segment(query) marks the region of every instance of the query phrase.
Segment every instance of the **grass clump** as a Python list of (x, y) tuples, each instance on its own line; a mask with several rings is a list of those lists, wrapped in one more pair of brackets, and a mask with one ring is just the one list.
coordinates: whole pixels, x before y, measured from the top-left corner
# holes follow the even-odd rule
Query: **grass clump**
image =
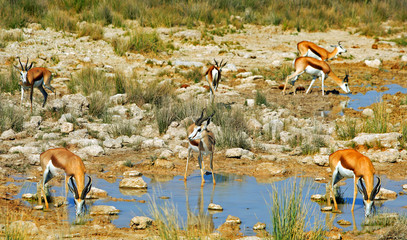
[(78, 37), (86, 36), (90, 36), (91, 39), (95, 40), (99, 40), (103, 38), (103, 29), (101, 25), (97, 24), (92, 24), (94, 23), (88, 24), (89, 23), (85, 23), (80, 25), (78, 33)]
[(308, 232), (304, 230), (311, 225), (307, 217), (310, 210), (309, 201), (308, 203), (304, 201), (304, 193), (303, 191), (305, 183), (303, 180), (297, 181), (296, 179), (291, 183), (283, 187), (283, 191), (280, 191), (274, 184), (272, 193), (270, 193), (271, 204), (268, 202), (272, 223), (271, 235), (276, 239), (281, 240), (292, 240), (315, 239), (326, 239), (322, 228), (319, 224), (315, 224), (314, 230)]
[(389, 41), (395, 42), (397, 45), (402, 46), (407, 46), (407, 36), (405, 35), (402, 36), (402, 37), (394, 39), (392, 39)]
[(100, 92), (97, 92), (92, 94), (88, 97), (89, 105), (89, 114), (92, 116), (103, 120), (103, 122), (107, 122), (107, 123), (111, 122), (111, 115), (108, 111), (109, 104), (109, 100), (108, 96), (105, 95)]
[(264, 105), (267, 106), (269, 105), (267, 101), (267, 99), (265, 95), (261, 92), (257, 90), (256, 93), (255, 100), (255, 104), (258, 106)]
[(336, 122), (335, 125), (336, 133), (339, 140), (349, 140), (355, 138), (358, 132), (356, 120), (353, 120), (348, 118), (343, 122)]
[(128, 83), (126, 92), (128, 96), (128, 101), (132, 103), (137, 103), (135, 104), (142, 105), (148, 103), (155, 105), (160, 106), (164, 103), (170, 98), (174, 97), (174, 89), (172, 85), (167, 81), (161, 81), (155, 80), (147, 84), (143, 84), (137, 81), (132, 82)]
[(165, 50), (165, 45), (164, 43), (159, 36), (157, 32), (144, 32), (139, 30), (131, 34), (130, 41), (130, 50), (132, 51), (144, 53), (158, 53)]
[(201, 68), (199, 67), (194, 67), (194, 68), (184, 73), (181, 73), (181, 74), (184, 78), (188, 80), (192, 80), (195, 83), (199, 83), (201, 80), (203, 76), (201, 72)]
[(2, 101), (0, 101), (0, 133), (9, 129), (13, 129), (14, 131), (19, 132), (23, 130), (24, 112), (19, 108), (13, 105), (9, 105), (5, 103)]
[(136, 135), (139, 131), (138, 129), (134, 127), (132, 123), (129, 121), (121, 121), (111, 125), (109, 132), (114, 138), (116, 138), (120, 136), (126, 136), (131, 137), (132, 135)]
[(384, 133), (388, 132), (389, 113), (386, 112), (386, 105), (384, 102), (380, 102), (373, 107), (373, 118), (366, 118), (364, 124), (364, 132), (369, 133)]
[(105, 95), (109, 95), (113, 94), (112, 87), (114, 84), (112, 80), (106, 77), (106, 75), (101, 71), (90, 67), (86, 67), (72, 77), (71, 81), (68, 84), (68, 88), (72, 94), (73, 93), (82, 92), (83, 94), (88, 95), (93, 92), (98, 91), (102, 92)]
[(19, 90), (21, 88), (19, 84), (20, 78), (20, 76), (18, 72), (13, 70), (10, 66), (8, 74), (0, 74), (0, 92), (9, 92), (13, 94), (14, 92)]

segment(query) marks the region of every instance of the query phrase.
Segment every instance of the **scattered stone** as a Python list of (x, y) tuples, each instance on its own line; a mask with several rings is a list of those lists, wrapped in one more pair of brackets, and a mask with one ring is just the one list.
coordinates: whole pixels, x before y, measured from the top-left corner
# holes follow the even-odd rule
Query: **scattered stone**
[(28, 235), (37, 235), (39, 232), (38, 228), (35, 223), (34, 223), (30, 221), (25, 221), (19, 220), (21, 221), (16, 221), (11, 223), (9, 227), (10, 227), (10, 230), (19, 231), (24, 230), (24, 233)]
[(343, 219), (341, 219), (336, 222), (340, 225), (351, 225), (351, 222)]
[(333, 207), (331, 206), (324, 206), (326, 207), (322, 207), (321, 210), (322, 212), (326, 212), (334, 210), (333, 209)]
[(123, 147), (122, 146), (122, 140), (121, 138), (113, 139), (110, 138), (103, 141), (103, 146), (107, 148), (115, 149)]
[(201, 39), (202, 34), (201, 33), (200, 31), (196, 30), (183, 30), (185, 31), (181, 31), (174, 34), (173, 36), (176, 37), (188, 39)]
[(107, 191), (94, 187), (93, 186), (87, 195), (86, 194), (86, 199), (95, 199), (104, 198), (108, 197), (108, 195)]
[(362, 112), (362, 116), (363, 115), (367, 117), (373, 118), (374, 116), (374, 112), (373, 110), (369, 108), (365, 108)]
[(113, 206), (101, 205), (94, 205), (91, 210), (90, 213), (90, 215), (117, 215), (120, 211)]
[(122, 188), (130, 188), (143, 189), (147, 189), (147, 183), (141, 178), (143, 177), (132, 177), (130, 178), (125, 178), (119, 183), (119, 187)]
[(168, 196), (161, 196), (158, 198), (165, 200), (170, 199), (170, 197)]
[(329, 162), (329, 156), (327, 155), (321, 155), (317, 154), (319, 155), (315, 155), (313, 161), (316, 165), (321, 166), (328, 166)]
[(381, 200), (396, 199), (397, 197), (397, 193), (391, 190), (386, 189), (382, 187), (381, 188), (378, 194), (376, 195), (375, 200)]
[(223, 211), (223, 207), (217, 204), (211, 203), (208, 205), (208, 210)]
[(251, 72), (243, 72), (239, 73), (235, 76), (238, 78), (246, 78), (251, 76), (254, 74)]
[(403, 184), (402, 186), (403, 190), (407, 190), (407, 184)]
[(397, 162), (400, 158), (400, 152), (397, 150), (399, 149), (387, 149), (386, 151), (370, 152), (369, 151), (366, 155), (374, 162), (387, 163), (393, 163)]
[(255, 105), (255, 100), (253, 99), (246, 99), (246, 104), (247, 102), (248, 107), (254, 107)]
[(389, 133), (373, 133), (375, 134), (367, 133), (361, 133), (356, 136), (352, 141), (359, 145), (363, 145), (368, 144), (373, 146), (379, 142), (383, 147), (388, 148), (396, 148), (400, 145), (399, 140), (402, 136), (401, 133), (396, 132), (393, 132)]
[(173, 66), (177, 66), (190, 67), (202, 67), (205, 65), (201, 62), (188, 61), (176, 60), (173, 62)]
[(369, 67), (375, 68), (379, 68), (381, 65), (381, 61), (379, 59), (375, 59), (373, 60), (365, 60), (365, 64)]
[(92, 156), (100, 156), (104, 154), (104, 150), (101, 146), (97, 145), (91, 145), (93, 146), (88, 146), (83, 148), (79, 150), (79, 153), (81, 153)]
[(14, 130), (12, 129), (10, 129), (5, 131), (1, 134), (0, 139), (5, 140), (14, 140), (16, 136), (16, 134)]
[(143, 216), (137, 216), (133, 218), (132, 217), (130, 224), (130, 228), (134, 230), (141, 230), (145, 229), (151, 225), (152, 225), (153, 220), (150, 218)]
[(313, 194), (315, 195), (311, 195), (311, 200), (319, 202), (324, 201), (326, 201), (326, 199), (325, 195), (317, 194)]
[(30, 200), (34, 200), (37, 199), (37, 195), (35, 194), (29, 193), (25, 193), (27, 194), (22, 194), (22, 199)]
[(72, 123), (68, 122), (63, 122), (61, 126), (61, 133), (69, 133), (73, 131), (74, 131), (74, 125)]
[(233, 223), (240, 224), (241, 222), (240, 218), (230, 215), (229, 214), (226, 220), (226, 223)]
[(123, 176), (126, 177), (138, 177), (142, 175), (139, 171), (135, 170), (130, 170), (132, 171), (127, 171), (123, 173)]
[(271, 175), (282, 175), (286, 173), (287, 171), (285, 168), (279, 165), (272, 162), (263, 162), (265, 163), (260, 163), (258, 167), (256, 168), (256, 172), (260, 174)]
[(264, 223), (258, 222), (253, 226), (253, 230), (262, 230), (266, 229), (266, 224)]
[(154, 165), (155, 167), (159, 167), (167, 169), (173, 169), (175, 166), (175, 164), (171, 161), (163, 159), (158, 159), (154, 161)]
[(37, 205), (32, 208), (35, 210), (43, 210), (44, 208), (44, 206), (42, 205)]
[(249, 119), (248, 123), (247, 121), (247, 126), (249, 130), (253, 131), (257, 131), (261, 130), (263, 126), (262, 125), (257, 119), (251, 118), (253, 119)]

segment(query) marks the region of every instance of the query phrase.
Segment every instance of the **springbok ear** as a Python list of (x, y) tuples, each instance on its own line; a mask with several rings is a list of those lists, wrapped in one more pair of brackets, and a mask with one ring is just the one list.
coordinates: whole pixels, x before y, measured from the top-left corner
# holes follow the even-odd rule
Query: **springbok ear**
[(341, 42), (343, 41), (338, 41), (338, 45), (341, 46)]
[(330, 45), (331, 47), (336, 48), (338, 46), (336, 45)]

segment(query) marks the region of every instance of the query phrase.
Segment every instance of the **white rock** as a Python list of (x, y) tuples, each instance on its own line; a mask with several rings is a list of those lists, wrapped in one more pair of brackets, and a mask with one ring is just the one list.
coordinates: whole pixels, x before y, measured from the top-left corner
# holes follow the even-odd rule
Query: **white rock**
[(0, 139), (5, 140), (11, 140), (15, 139), (16, 135), (15, 131), (12, 129), (10, 129), (5, 131), (1, 134)]
[(191, 67), (202, 67), (205, 65), (201, 62), (188, 61), (176, 60), (175, 60), (173, 63), (174, 66), (178, 66)]
[(374, 116), (374, 112), (373, 110), (369, 108), (365, 108), (362, 112), (362, 116), (363, 115), (367, 117), (373, 118)]
[(246, 99), (246, 104), (247, 102), (248, 107), (254, 107), (255, 105), (255, 100), (253, 99)]
[(74, 129), (74, 125), (72, 123), (68, 122), (63, 122), (61, 125), (61, 132), (64, 133), (69, 133), (73, 131)]
[(108, 196), (108, 195), (107, 191), (94, 187), (93, 186), (87, 195), (86, 194), (86, 199), (94, 199), (107, 198)]
[(202, 35), (200, 31), (196, 30), (184, 30), (186, 31), (181, 31), (174, 34), (173, 36), (176, 37), (188, 39), (201, 39)]
[(381, 65), (381, 61), (379, 59), (375, 59), (373, 60), (365, 60), (365, 64), (369, 67), (375, 68), (379, 68)]
[(234, 148), (230, 149), (227, 149), (225, 154), (227, 158), (241, 158), (243, 154), (243, 149), (241, 148)]
[(122, 188), (131, 188), (142, 189), (146, 189), (147, 187), (147, 183), (141, 178), (143, 177), (133, 177), (129, 178), (125, 178), (119, 183), (119, 187)]
[(263, 126), (262, 125), (257, 119), (252, 118), (248, 120), (247, 125), (248, 129), (253, 131), (257, 131), (261, 130)]
[(121, 148), (122, 146), (122, 140), (121, 138), (113, 139), (110, 138), (103, 141), (103, 146), (107, 148), (118, 149), (116, 148)]
[(24, 155), (36, 154), (40, 153), (40, 148), (35, 147), (23, 146), (14, 146), (16, 147), (12, 147), (9, 149), (9, 153), (22, 153)]
[(59, 136), (55, 133), (45, 133), (42, 138), (44, 139), (42, 140), (54, 140), (59, 138)]
[(226, 223), (235, 223), (240, 224), (241, 222), (240, 218), (230, 215), (229, 214), (226, 220)]
[(110, 97), (109, 100), (110, 103), (116, 105), (122, 105), (126, 103), (127, 103), (128, 100), (127, 95), (128, 94), (117, 94), (115, 95)]
[(130, 170), (132, 171), (127, 171), (123, 173), (123, 176), (128, 177), (138, 177), (142, 175), (139, 171), (135, 170)]
[(396, 161), (400, 159), (400, 152), (396, 149), (387, 149), (386, 151), (370, 152), (366, 153), (366, 157), (367, 156), (374, 162), (389, 163), (393, 163), (398, 162)]
[(321, 155), (317, 154), (319, 155), (315, 155), (313, 161), (316, 165), (321, 166), (328, 166), (329, 162), (329, 156), (325, 155)]
[(399, 140), (402, 136), (401, 133), (396, 132), (392, 132), (390, 133), (372, 133), (374, 134), (368, 133), (361, 133), (356, 136), (352, 141), (359, 145), (369, 144), (370, 145), (374, 145), (379, 142), (380, 142), (382, 146), (388, 148), (392, 147), (395, 148), (399, 146), (400, 145)]
[(401, 61), (407, 62), (407, 55), (404, 55), (401, 57)]
[(251, 76), (254, 74), (251, 72), (243, 72), (239, 73), (235, 76), (238, 78), (246, 78)]
[(86, 97), (79, 93), (75, 94), (69, 95), (64, 95), (62, 98), (63, 103), (66, 108), (67, 112), (71, 112), (73, 114), (77, 116), (82, 116), (84, 112), (88, 109), (89, 105), (89, 103)]
[(152, 224), (153, 220), (150, 218), (143, 216), (137, 216), (133, 218), (132, 217), (130, 224), (130, 228), (134, 230), (141, 230), (145, 229)]
[(91, 145), (93, 146), (88, 146), (83, 148), (79, 150), (80, 153), (92, 156), (100, 156), (104, 154), (104, 150), (101, 146), (97, 145)]
[(155, 167), (159, 167), (167, 169), (173, 169), (175, 166), (176, 165), (172, 162), (168, 160), (162, 159), (158, 159), (154, 161), (154, 165)]
[(39, 231), (38, 228), (35, 223), (34, 223), (30, 221), (23, 221), (19, 220), (21, 221), (16, 221), (11, 223), (9, 227), (13, 231), (19, 231), (23, 230), (25, 234), (30, 235), (37, 235)]
[(210, 210), (223, 211), (223, 207), (217, 204), (211, 203), (208, 205), (208, 210)]
[(100, 205), (93, 205), (91, 211), (90, 210), (90, 215), (115, 215), (119, 214), (120, 210), (116, 209), (114, 206)]
[(287, 170), (277, 164), (270, 162), (263, 162), (265, 163), (260, 163), (256, 169), (256, 172), (260, 174), (273, 175), (280, 175), (286, 173)]
[(378, 194), (376, 195), (375, 200), (381, 200), (396, 199), (397, 197), (397, 193), (391, 190), (386, 189), (382, 187), (381, 188)]
[(253, 226), (253, 230), (262, 230), (266, 229), (266, 224), (264, 223), (258, 222)]

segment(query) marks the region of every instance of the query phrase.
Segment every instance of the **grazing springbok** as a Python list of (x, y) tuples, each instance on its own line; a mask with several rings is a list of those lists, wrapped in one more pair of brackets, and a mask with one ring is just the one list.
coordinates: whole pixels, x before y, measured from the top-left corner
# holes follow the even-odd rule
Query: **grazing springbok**
[[(337, 204), (334, 192), (334, 185), (342, 179), (345, 178), (354, 178), (354, 193), (352, 207), (351, 211), (354, 211), (355, 200), (357, 195), (357, 188), (363, 196), (363, 200), (365, 212), (365, 216), (368, 217), (372, 215), (372, 208), (374, 204), (374, 198), (379, 193), (381, 186), (381, 182), (380, 178), (376, 176), (378, 180), (376, 185), (374, 187), (374, 179), (375, 169), (370, 159), (357, 151), (353, 149), (347, 149), (343, 150), (340, 150), (333, 153), (329, 156), (329, 164), (332, 171), (332, 183), (331, 188), (333, 195), (334, 204), (335, 210), (338, 210)], [(361, 187), (357, 185), (358, 180), (359, 180)], [(366, 189), (363, 183), (364, 180), (366, 187)]]
[(209, 117), (203, 118), (204, 109), (201, 114), (201, 116), (192, 124), (188, 127), (187, 131), (189, 143), (187, 159), (186, 168), (184, 176), (184, 181), (188, 180), (187, 179), (187, 172), (189, 159), (193, 151), (198, 153), (198, 161), (200, 168), (202, 182), (201, 180), (201, 187), (203, 187), (205, 182), (204, 177), (204, 171), (202, 167), (203, 157), (202, 155), (210, 155), (210, 165), (212, 173), (213, 180), (213, 184), (216, 185), (216, 183), (213, 168), (213, 155), (215, 148), (215, 137), (213, 133), (207, 129), (207, 125), (208, 126), (212, 118), (215, 113), (213, 113)]
[(32, 107), (33, 91), (34, 87), (39, 89), (44, 97), (44, 101), (42, 106), (44, 107), (46, 103), (48, 95), (43, 86), (44, 86), (50, 90), (55, 94), (54, 88), (50, 85), (52, 78), (52, 73), (48, 69), (41, 67), (36, 67), (32, 68), (33, 62), (28, 66), (29, 59), (27, 57), (27, 61), (24, 68), (19, 57), (18, 58), (21, 67), (21, 71), (15, 64), (14, 67), (17, 68), (20, 72), (22, 84), (21, 82), (21, 100), (20, 104), (22, 104), (23, 99), (24, 95), (24, 90), (32, 89), (31, 90), (30, 94), (31, 110), (32, 113)]
[(218, 63), (214, 58), (214, 60), (215, 64), (210, 66), (205, 73), (205, 76), (210, 88), (210, 101), (213, 102), (215, 95), (215, 91), (216, 91), (220, 81), (221, 77), (222, 68), (228, 63), (226, 62), (222, 64), (223, 60), (223, 58), (219, 64)]
[(323, 48), (311, 42), (307, 41), (302, 41), (297, 44), (297, 48), (299, 52), (300, 56), (306, 57), (304, 56), (306, 56), (315, 58), (319, 60), (326, 61), (330, 60), (334, 58), (339, 54), (347, 52), (347, 50), (341, 45), (341, 41), (338, 42), (338, 45), (331, 45), (331, 47), (334, 47), (334, 51), (330, 52)]
[[(68, 190), (68, 185), (70, 190), (74, 195), (74, 199), (76, 207), (76, 216), (82, 215), (85, 211), (85, 198), (91, 189), (92, 185), (92, 180), (90, 176), (88, 176), (88, 182), (85, 186), (85, 175), (86, 171), (85, 167), (81, 158), (68, 150), (64, 148), (56, 148), (54, 149), (50, 149), (44, 152), (40, 156), (40, 160), (41, 166), (43, 170), (43, 176), (42, 193), (44, 197), (45, 204), (47, 209), (49, 208), (47, 198), (45, 194), (45, 184), (61, 171), (65, 172), (65, 198), (67, 198)], [(74, 184), (73, 178), (75, 179), (77, 186)], [(70, 181), (71, 185), (68, 184), (68, 178)], [(41, 204), (41, 196), (39, 199)]]
[(294, 60), (294, 64), (295, 72), (287, 77), (285, 83), (283, 91), (284, 96), (289, 79), (293, 85), (294, 95), (295, 95), (296, 90), (294, 86), (295, 82), (299, 76), (305, 72), (313, 76), (313, 78), (308, 89), (307, 88), (306, 94), (309, 92), (313, 84), (318, 77), (321, 77), (322, 85), (322, 95), (324, 95), (324, 80), (326, 76), (331, 77), (342, 89), (346, 93), (350, 93), (348, 85), (348, 79), (349, 75), (347, 73), (346, 75), (343, 80), (342, 80), (335, 75), (328, 64), (326, 62), (310, 57), (299, 57)]

